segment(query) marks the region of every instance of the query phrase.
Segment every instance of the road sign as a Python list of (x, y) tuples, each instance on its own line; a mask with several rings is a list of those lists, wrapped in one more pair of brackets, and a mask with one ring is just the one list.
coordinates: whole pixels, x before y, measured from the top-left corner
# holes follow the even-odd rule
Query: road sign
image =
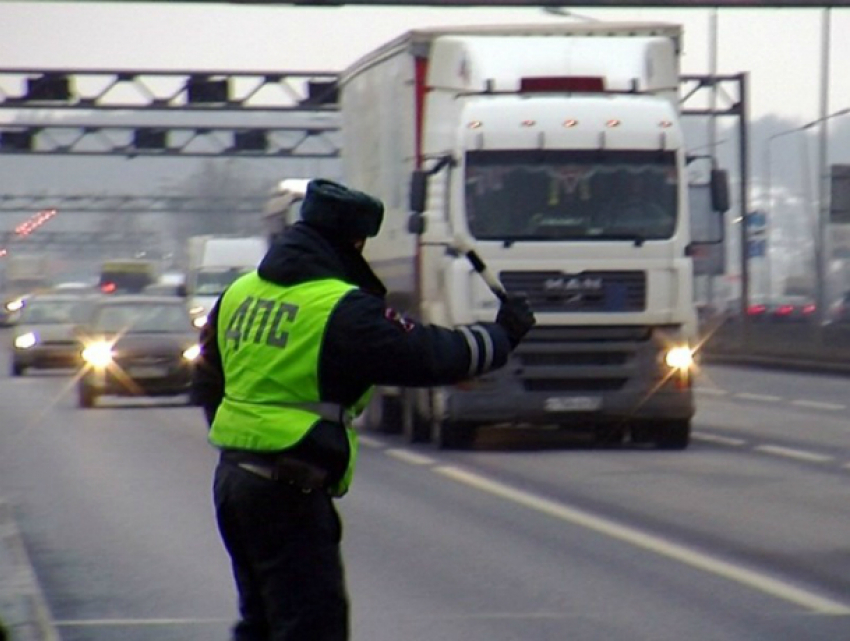
[(747, 254), (748, 258), (764, 257), (767, 252), (767, 240), (763, 238), (757, 239), (749, 239), (747, 245)]

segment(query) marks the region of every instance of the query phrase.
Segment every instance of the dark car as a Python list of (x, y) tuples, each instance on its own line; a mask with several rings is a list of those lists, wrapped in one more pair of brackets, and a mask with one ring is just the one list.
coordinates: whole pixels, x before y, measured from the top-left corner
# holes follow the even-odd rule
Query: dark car
[(161, 296), (178, 297), (185, 298), (186, 294), (186, 289), (184, 284), (180, 283), (155, 283), (145, 287), (142, 291), (143, 295)]
[(18, 321), (12, 335), (11, 366), (11, 375), (22, 376), (27, 369), (73, 368), (80, 365), (80, 344), (74, 331), (76, 326), (85, 319), (95, 294), (87, 292), (77, 293), (56, 293), (34, 294), (23, 299)]
[(199, 352), (198, 331), (193, 325), (184, 300), (176, 297), (148, 296), (139, 294), (103, 296), (92, 308), (88, 320), (80, 329), (84, 344), (82, 369), (78, 381), (78, 405), (84, 408), (92, 407), (100, 396), (109, 395), (129, 397), (162, 396), (175, 396), (189, 392), (194, 364)]
[(15, 325), (20, 320), (20, 313), (23, 308), (25, 299), (31, 294), (6, 295), (0, 305), (0, 327), (7, 327)]

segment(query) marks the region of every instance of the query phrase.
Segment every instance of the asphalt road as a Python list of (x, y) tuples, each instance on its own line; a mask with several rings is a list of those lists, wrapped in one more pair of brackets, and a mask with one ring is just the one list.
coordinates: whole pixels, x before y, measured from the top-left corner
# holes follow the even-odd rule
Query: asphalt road
[[(812, 641), (850, 638), (850, 556), (848, 546), (850, 483), (850, 381), (846, 378), (707, 365), (701, 379), (694, 442), (684, 453), (630, 447), (603, 449), (551, 433), (489, 431), (474, 451), (438, 451), (426, 445), (408, 446), (397, 437), (366, 434), (353, 491), (341, 501), (355, 641), (528, 641), (683, 641)], [(12, 510), (54, 629), (63, 641), (196, 641), (226, 638), (236, 607), (227, 558), (214, 530), (209, 483), (216, 454), (207, 446), (201, 414), (178, 399), (162, 401), (108, 400), (93, 410), (76, 409), (69, 374), (33, 374), (17, 379), (0, 377), (0, 497)]]

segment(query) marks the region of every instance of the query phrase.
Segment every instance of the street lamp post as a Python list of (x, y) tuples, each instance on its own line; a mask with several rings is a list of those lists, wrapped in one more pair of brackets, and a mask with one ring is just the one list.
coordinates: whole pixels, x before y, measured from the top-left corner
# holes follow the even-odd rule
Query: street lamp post
[(766, 292), (769, 298), (772, 294), (773, 289), (772, 282), (772, 268), (770, 255), (771, 243), (770, 233), (774, 213), (773, 208), (772, 163), (771, 144), (777, 139), (784, 136), (802, 131), (807, 125), (802, 126), (780, 132), (769, 136), (765, 146), (765, 158), (764, 160), (766, 169), (765, 192), (766, 230), (765, 264), (766, 280)]

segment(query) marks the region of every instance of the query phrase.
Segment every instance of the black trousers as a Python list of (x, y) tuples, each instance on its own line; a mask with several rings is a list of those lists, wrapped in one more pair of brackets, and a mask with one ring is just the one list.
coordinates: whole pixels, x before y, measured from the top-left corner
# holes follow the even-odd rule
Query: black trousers
[(224, 544), (230, 556), (239, 600), (240, 621), (233, 628), (233, 641), (346, 641), (349, 637), (349, 605), (341, 556), (341, 523), (332, 499), (323, 491), (304, 492), (284, 482), (269, 480), (242, 469), (230, 462), (220, 461), (215, 472), (213, 491), (218, 526)]

